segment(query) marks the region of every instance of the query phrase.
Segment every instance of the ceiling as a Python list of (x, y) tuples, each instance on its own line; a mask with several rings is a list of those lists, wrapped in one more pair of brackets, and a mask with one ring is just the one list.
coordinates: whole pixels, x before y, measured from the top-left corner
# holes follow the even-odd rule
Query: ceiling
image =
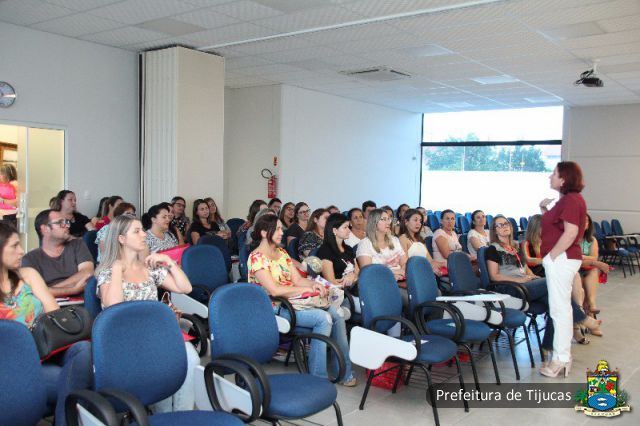
[[(640, 103), (640, 0), (197, 0), (0, 0), (0, 20), (34, 29), (134, 51), (140, 51), (177, 44), (215, 53), (226, 57), (226, 87), (237, 88), (281, 83), (414, 112), (430, 112), (557, 105), (563, 104), (572, 106)], [(410, 74), (411, 78), (385, 82), (367, 81), (344, 75), (339, 72), (376, 67), (385, 66)], [(597, 70), (605, 85), (602, 89), (572, 85), (580, 73), (592, 67), (592, 60), (598, 60)]]

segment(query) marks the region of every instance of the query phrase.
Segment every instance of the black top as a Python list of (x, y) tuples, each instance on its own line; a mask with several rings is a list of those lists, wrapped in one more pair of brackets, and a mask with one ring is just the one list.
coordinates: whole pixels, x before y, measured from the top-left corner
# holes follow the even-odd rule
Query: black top
[(82, 237), (87, 231), (86, 224), (90, 222), (89, 218), (77, 212), (74, 212), (72, 222), (70, 226), (70, 234), (76, 237)]
[(287, 238), (292, 237), (300, 239), (304, 234), (306, 232), (296, 223), (294, 223), (288, 228), (287, 233)]
[(191, 225), (188, 231), (187, 237), (190, 241), (191, 237), (191, 233), (194, 232), (198, 233), (200, 237), (209, 234), (214, 235), (220, 231), (219, 227), (216, 222), (210, 224), (211, 228), (209, 229), (205, 228), (200, 221), (194, 221)]
[(351, 247), (345, 244), (345, 251), (342, 253), (334, 253), (327, 244), (323, 244), (319, 249), (317, 253), (317, 257), (331, 261), (334, 269), (334, 275), (336, 279), (341, 279), (348, 265), (353, 265), (349, 268), (352, 272), (355, 267), (355, 255)]

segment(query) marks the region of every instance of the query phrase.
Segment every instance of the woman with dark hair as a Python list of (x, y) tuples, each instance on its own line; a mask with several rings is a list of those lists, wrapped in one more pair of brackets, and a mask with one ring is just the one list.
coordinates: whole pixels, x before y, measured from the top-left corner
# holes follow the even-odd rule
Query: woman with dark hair
[(294, 212), (294, 223), (288, 228), (287, 235), (287, 245), (292, 239), (296, 238), (300, 239), (304, 234), (309, 222), (309, 218), (311, 211), (308, 205), (304, 202), (300, 202), (295, 205)]
[(582, 240), (580, 242), (580, 246), (582, 253), (582, 267), (586, 269), (581, 270), (582, 284), (586, 298), (585, 309), (588, 314), (593, 316), (600, 313), (600, 309), (597, 308), (596, 297), (599, 284), (599, 273), (608, 274), (610, 270), (609, 265), (598, 260), (599, 256), (598, 249), (598, 243), (594, 235), (594, 226), (591, 218), (587, 213), (586, 220), (587, 220)]
[[(96, 261), (100, 263), (102, 259), (102, 255), (105, 249), (104, 244), (110, 224), (108, 224), (103, 227), (97, 232), (95, 242), (98, 246), (98, 253)], [(127, 214), (135, 216), (136, 212), (136, 207), (132, 204), (127, 202), (123, 202), (118, 205), (114, 211), (114, 219), (119, 216), (123, 214)]]
[(106, 215), (105, 211), (105, 207), (107, 200), (108, 202), (109, 197), (102, 197), (99, 202), (97, 214), (91, 219), (91, 222), (94, 227), (94, 229), (98, 221), (100, 221), (102, 217)]
[[(34, 268), (20, 268), (21, 262), (24, 252), (20, 244), (19, 236), (15, 229), (9, 225), (0, 222), (0, 320), (9, 320), (18, 321), (28, 327), (32, 326), (38, 315), (59, 309), (58, 304), (39, 273)], [(90, 388), (92, 383), (91, 362), (91, 347), (89, 342), (83, 341), (75, 344), (69, 348), (62, 354), (49, 359), (43, 363), (44, 378), (47, 391), (47, 402), (50, 407), (55, 407), (55, 425), (65, 425), (64, 403), (67, 396), (71, 391)]]
[(158, 204), (151, 207), (142, 217), (142, 223), (146, 232), (146, 241), (150, 253), (155, 253), (159, 251), (166, 250), (178, 246), (178, 240), (169, 229), (170, 221), (170, 211), (168, 207), (162, 204)]
[(306, 231), (300, 239), (298, 246), (298, 253), (301, 260), (307, 257), (314, 249), (318, 248), (322, 245), (324, 236), (326, 221), (329, 216), (329, 212), (325, 208), (320, 208), (313, 211), (307, 226)]
[(188, 231), (188, 235), (192, 245), (197, 244), (199, 238), (205, 235), (216, 235), (220, 230), (217, 223), (211, 221), (210, 209), (208, 203), (204, 200), (198, 199), (194, 201), (193, 208), (193, 221)]
[(355, 260), (355, 254), (350, 246), (346, 245), (344, 241), (349, 234), (349, 221), (345, 216), (340, 213), (334, 213), (328, 217), (325, 225), (323, 242), (318, 251), (317, 255), (322, 261), (322, 276), (328, 281), (338, 286), (351, 287), (356, 281), (359, 273), (359, 269)]
[(70, 228), (70, 234), (76, 237), (80, 237), (89, 230), (93, 230), (94, 227), (89, 218), (76, 211), (77, 200), (75, 193), (69, 190), (62, 190), (57, 194), (53, 203), (52, 209), (59, 211), (63, 214), (64, 219), (68, 219), (71, 223)]
[(119, 204), (123, 201), (122, 197), (116, 195), (108, 198), (104, 205), (103, 217), (97, 221), (95, 225), (95, 229), (98, 230), (107, 224), (113, 219), (113, 215), (114, 211), (118, 204)]
[(405, 210), (404, 216), (400, 224), (400, 235), (399, 240), (402, 247), (408, 258), (415, 256), (426, 257), (432, 267), (434, 274), (438, 276), (442, 276), (442, 267), (446, 266), (446, 262), (437, 262), (433, 260), (424, 242), (420, 237), (420, 232), (423, 225), (422, 218), (422, 214), (416, 209)]
[(239, 235), (247, 231), (252, 227), (255, 220), (255, 217), (258, 212), (263, 209), (268, 208), (267, 204), (264, 200), (256, 199), (251, 203), (247, 217), (247, 220), (238, 228), (237, 235)]
[(171, 203), (173, 218), (171, 222), (171, 227), (177, 228), (183, 236), (186, 236), (190, 221), (189, 217), (187, 217), (185, 213), (186, 209), (186, 202), (184, 198), (180, 196), (176, 196), (172, 198)]
[(209, 210), (209, 219), (211, 223), (217, 224), (219, 230), (216, 235), (224, 239), (229, 243), (231, 236), (231, 230), (224, 220), (218, 208), (217, 204), (213, 198), (208, 197), (203, 200), (208, 204)]
[(277, 216), (281, 213), (280, 212), (282, 205), (282, 201), (278, 198), (273, 198), (269, 201), (268, 206), (268, 208), (272, 210)]
[(571, 298), (572, 286), (582, 262), (582, 254), (579, 243), (583, 236), (586, 220), (586, 204), (580, 193), (584, 187), (581, 168), (574, 162), (559, 162), (550, 177), (550, 187), (560, 193), (559, 200), (550, 211), (547, 207), (553, 199), (545, 199), (539, 204), (542, 212), (541, 253), (546, 275), (549, 299), (549, 309), (554, 331), (553, 344), (553, 355), (550, 363), (539, 370), (541, 374), (550, 377), (556, 377), (562, 374), (567, 378), (571, 365), (571, 349), (572, 329)]
[(360, 241), (366, 237), (366, 232), (365, 227), (366, 223), (364, 218), (363, 211), (359, 208), (351, 208), (348, 213), (348, 218), (350, 222), (350, 232), (348, 237), (344, 242), (351, 247), (355, 247)]
[(295, 212), (295, 205), (291, 202), (287, 202), (282, 207), (280, 211), (279, 218), (283, 225), (283, 229), (286, 233), (289, 228), (294, 222)]
[[(300, 276), (286, 251), (278, 246), (283, 236), (282, 224), (275, 215), (263, 215), (256, 223), (252, 235), (253, 244), (248, 263), (248, 281), (262, 286), (270, 296), (295, 297), (311, 291), (316, 291), (324, 296), (328, 290), (324, 285)], [(349, 353), (345, 321), (341, 311), (332, 305), (326, 310), (315, 308), (296, 311), (296, 322), (299, 326), (312, 329), (314, 333), (332, 337), (344, 354)], [(326, 344), (313, 338), (310, 346), (309, 355), (309, 373), (321, 377), (327, 377), (327, 359)], [(340, 382), (346, 386), (354, 386), (358, 383), (352, 373), (351, 362), (346, 355), (346, 371)], [(290, 319), (289, 313), (285, 310), (279, 310), (279, 304), (274, 304), (274, 309), (278, 315)]]
[(467, 237), (468, 241), (467, 246), (468, 251), (471, 256), (477, 257), (477, 252), (482, 247), (489, 246), (490, 238), (485, 230), (486, 220), (486, 216), (482, 210), (477, 210), (472, 213), (472, 229), (468, 232)]
[(433, 234), (433, 259), (439, 262), (446, 262), (450, 253), (462, 251), (462, 247), (455, 232), (455, 214), (451, 209), (442, 210), (441, 223), (441, 227)]
[(169, 221), (168, 229), (171, 234), (177, 239), (179, 245), (185, 244), (185, 240), (183, 235), (181, 231), (173, 224), (174, 215), (173, 210), (171, 203), (166, 202), (158, 203), (160, 207), (168, 209), (169, 213)]
[(401, 225), (404, 219), (404, 216), (405, 212), (411, 207), (408, 205), (403, 203), (399, 205), (396, 211), (396, 215), (394, 219), (394, 234), (398, 236), (400, 236), (402, 233), (401, 229)]
[(328, 214), (340, 213), (340, 211), (338, 207), (334, 205), (330, 205), (325, 209), (330, 213)]

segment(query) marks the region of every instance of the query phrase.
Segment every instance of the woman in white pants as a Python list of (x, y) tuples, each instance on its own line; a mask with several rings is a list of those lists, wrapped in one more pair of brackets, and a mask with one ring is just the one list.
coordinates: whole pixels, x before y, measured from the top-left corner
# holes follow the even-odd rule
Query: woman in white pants
[(541, 252), (547, 280), (549, 311), (553, 324), (554, 333), (553, 340), (553, 354), (549, 363), (540, 369), (541, 374), (550, 377), (556, 377), (562, 373), (567, 376), (571, 366), (571, 343), (573, 328), (573, 320), (571, 302), (572, 284), (581, 264), (581, 252), (579, 241), (584, 232), (586, 213), (586, 204), (580, 192), (584, 188), (581, 169), (575, 162), (559, 162), (550, 178), (550, 187), (560, 193), (560, 198), (551, 210), (546, 210), (552, 199), (545, 199), (540, 204), (542, 212)]

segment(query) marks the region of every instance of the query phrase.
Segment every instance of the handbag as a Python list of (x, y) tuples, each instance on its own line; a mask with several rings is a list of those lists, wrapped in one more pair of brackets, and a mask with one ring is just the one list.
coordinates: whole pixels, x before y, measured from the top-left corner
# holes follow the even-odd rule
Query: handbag
[(310, 292), (308, 293), (304, 293), (300, 296), (289, 298), (289, 301), (295, 310), (318, 309), (326, 309), (330, 306), (330, 302), (328, 296), (320, 296), (318, 292)]
[(165, 304), (172, 310), (175, 315), (178, 322), (180, 322), (181, 317), (183, 312), (179, 309), (172, 303), (170, 293), (167, 291), (162, 294), (161, 302)]
[(31, 331), (41, 358), (45, 358), (52, 353), (60, 349), (82, 340), (90, 339), (93, 320), (87, 310), (82, 307), (76, 306), (69, 306), (60, 309), (45, 313), (40, 314), (35, 320), (32, 325)]

